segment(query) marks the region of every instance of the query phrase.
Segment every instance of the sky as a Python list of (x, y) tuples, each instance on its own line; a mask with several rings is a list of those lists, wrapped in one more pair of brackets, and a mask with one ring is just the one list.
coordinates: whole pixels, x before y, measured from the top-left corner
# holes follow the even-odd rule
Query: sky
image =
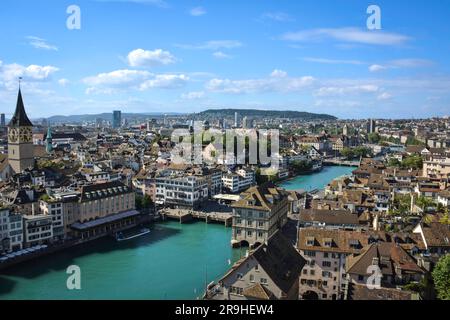
[[(0, 111), (10, 118), (14, 111), (18, 86), (18, 77), (22, 77), (22, 91), (27, 112), (32, 119), (57, 115), (91, 114), (121, 110), (125, 112), (198, 112), (213, 108), (238, 108), (305, 111), (331, 114), (343, 119), (364, 118), (417, 118), (450, 115), (450, 2), (437, 0), (391, 1), (335, 0), (108, 0), (1, 0), (0, 6)], [(366, 11), (371, 4), (380, 8), (381, 29), (370, 30), (366, 22), (372, 15)], [(68, 28), (67, 19), (74, 27), (73, 11), (67, 11), (72, 4), (80, 9), (79, 29)]]

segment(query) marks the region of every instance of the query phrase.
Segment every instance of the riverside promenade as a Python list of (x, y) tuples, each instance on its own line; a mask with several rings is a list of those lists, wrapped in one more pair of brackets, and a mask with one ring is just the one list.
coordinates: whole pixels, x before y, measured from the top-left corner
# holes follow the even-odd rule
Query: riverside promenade
[(227, 206), (218, 204), (213, 202), (210, 202), (205, 205), (199, 210), (179, 208), (175, 209), (166, 208), (162, 209), (158, 212), (163, 220), (168, 219), (176, 220), (182, 223), (186, 223), (195, 220), (201, 220), (207, 223), (221, 223), (228, 227), (232, 226), (232, 209)]

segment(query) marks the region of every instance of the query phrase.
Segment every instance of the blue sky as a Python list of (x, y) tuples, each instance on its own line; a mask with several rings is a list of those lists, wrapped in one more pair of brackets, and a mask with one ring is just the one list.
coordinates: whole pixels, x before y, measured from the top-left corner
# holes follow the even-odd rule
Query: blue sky
[[(450, 3), (446, 1), (408, 1), (318, 0), (314, 1), (274, 0), (211, 0), (207, 1), (171, 0), (42, 0), (38, 1), (2, 0), (0, 5), (0, 111), (10, 117), (15, 105), (18, 77), (23, 77), (23, 94), (27, 110), (32, 118), (62, 115), (109, 112), (117, 108), (127, 112), (196, 112), (211, 108), (251, 108), (308, 111), (333, 114), (341, 118), (381, 118), (426, 117), (450, 115)], [(382, 30), (367, 30), (367, 6), (377, 4), (381, 10)], [(68, 30), (66, 8), (73, 3), (81, 8), (81, 30)]]

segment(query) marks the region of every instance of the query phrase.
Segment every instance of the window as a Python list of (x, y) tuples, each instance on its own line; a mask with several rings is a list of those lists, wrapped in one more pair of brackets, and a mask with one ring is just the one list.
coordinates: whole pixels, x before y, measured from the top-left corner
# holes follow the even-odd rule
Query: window
[(323, 267), (331, 267), (331, 262), (329, 261), (323, 261), (322, 264)]
[(314, 276), (315, 274), (315, 270), (310, 270), (310, 275)]
[(247, 235), (250, 236), (252, 236), (252, 231), (247, 231)]
[(314, 246), (315, 242), (315, 238), (313, 237), (308, 237), (306, 240), (306, 245), (309, 246)]
[(309, 257), (315, 257), (315, 251), (305, 251), (304, 254)]
[(254, 282), (254, 275), (251, 274), (250, 277), (250, 282)]
[(330, 255), (326, 252), (324, 252), (323, 256), (324, 258), (328, 258), (329, 256)]
[(260, 281), (261, 284), (267, 284), (268, 282), (266, 278), (261, 278)]
[(362, 275), (358, 275), (358, 281), (364, 281), (364, 276)]

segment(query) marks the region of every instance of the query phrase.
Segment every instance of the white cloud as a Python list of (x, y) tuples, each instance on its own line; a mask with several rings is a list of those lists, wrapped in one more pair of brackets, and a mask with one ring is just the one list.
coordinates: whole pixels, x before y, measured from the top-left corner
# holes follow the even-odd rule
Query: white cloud
[(143, 91), (151, 89), (170, 89), (183, 87), (189, 80), (189, 76), (182, 74), (155, 74), (145, 71), (124, 69), (122, 70), (118, 70), (107, 73), (102, 73), (95, 76), (87, 77), (82, 81), (89, 86), (86, 91), (87, 94), (97, 93), (110, 94), (121, 92), (128, 90), (138, 90)]
[(29, 44), (35, 48), (40, 49), (49, 50), (58, 51), (58, 47), (54, 45), (49, 44), (46, 40), (38, 37), (32, 36), (27, 36), (29, 37), (25, 37), (29, 40)]
[(0, 84), (8, 89), (12, 89), (16, 88), (19, 77), (22, 77), (24, 83), (44, 82), (50, 80), (52, 75), (59, 70), (57, 67), (51, 66), (47, 66), (33, 65), (25, 66), (15, 63), (11, 64), (0, 64)]
[(176, 59), (174, 55), (167, 51), (163, 51), (162, 49), (158, 49), (151, 51), (141, 49), (137, 49), (130, 52), (127, 57), (128, 64), (133, 67), (152, 67), (171, 64), (175, 63)]
[(282, 70), (276, 69), (271, 73), (271, 77), (278, 78), (282, 78), (287, 77), (287, 72), (286, 72)]
[(408, 68), (425, 67), (430, 66), (434, 64), (432, 61), (424, 59), (396, 59), (398, 60), (393, 60), (389, 62), (389, 65), (393, 67), (404, 68)]
[(287, 22), (294, 21), (294, 20), (289, 14), (282, 12), (267, 12), (261, 15), (261, 19), (266, 20), (271, 20), (279, 22)]
[(283, 40), (297, 42), (312, 42), (326, 41), (331, 39), (333, 40), (351, 43), (356, 43), (374, 45), (402, 45), (409, 41), (411, 38), (407, 36), (400, 34), (381, 31), (373, 31), (356, 28), (322, 28), (320, 29), (312, 29), (286, 33), (280, 37)]
[(369, 71), (372, 72), (377, 72), (387, 69), (387, 67), (385, 66), (380, 65), (376, 64), (372, 64), (374, 65), (369, 66)]
[(191, 45), (193, 44), (176, 44), (175, 46), (185, 49), (210, 50), (214, 50), (216, 51), (222, 49), (230, 49), (237, 48), (242, 46), (242, 42), (235, 40), (211, 40), (213, 41), (209, 41), (199, 44)]
[(233, 58), (230, 55), (226, 54), (221, 51), (217, 51), (213, 53), (213, 56), (218, 59), (228, 59)]
[(310, 57), (306, 57), (302, 59), (305, 61), (310, 62), (311, 62), (327, 64), (345, 64), (356, 65), (360, 65), (364, 64), (364, 62), (357, 60), (346, 60), (332, 59), (318, 58)]
[(209, 91), (232, 94), (261, 93), (270, 92), (295, 92), (300, 91), (310, 86), (314, 83), (315, 79), (311, 76), (297, 77), (298, 78), (290, 77), (283, 71), (276, 70), (271, 73), (270, 77), (265, 78), (241, 80), (219, 79), (212, 79), (205, 85)]
[(69, 84), (69, 80), (64, 78), (62, 78), (58, 80), (59, 85), (61, 85), (63, 87), (67, 86)]
[(181, 95), (181, 98), (187, 100), (196, 100), (201, 99), (205, 97), (205, 92), (203, 91), (197, 91), (195, 92), (191, 92), (185, 93)]
[(382, 93), (377, 96), (377, 100), (388, 100), (392, 98), (392, 95), (386, 92), (384, 92)]
[(378, 92), (380, 88), (376, 85), (366, 84), (368, 85), (346, 86), (340, 86), (322, 87), (315, 91), (313, 95), (322, 97), (325, 96), (339, 96), (353, 94), (369, 93), (373, 93)]
[(126, 69), (121, 69), (123, 70), (118, 70), (107, 73), (101, 73), (95, 76), (88, 77), (83, 80), (84, 83), (93, 86), (125, 86), (137, 85), (144, 81), (151, 76), (151, 73), (147, 71), (132, 70)]
[(193, 8), (189, 11), (190, 15), (195, 16), (201, 16), (206, 14), (208, 12), (202, 7), (196, 7), (194, 8)]
[(147, 80), (140, 85), (140, 89), (142, 91), (154, 88), (171, 89), (179, 88), (185, 86), (189, 79), (189, 77), (183, 74), (175, 75), (177, 74), (160, 74), (162, 75), (157, 75), (152, 79)]
[(434, 65), (433, 61), (424, 59), (413, 59), (409, 58), (411, 59), (401, 59), (393, 60), (389, 61), (382, 65), (376, 64), (370, 66), (369, 69), (372, 72), (376, 72), (387, 69), (411, 68), (428, 67)]

